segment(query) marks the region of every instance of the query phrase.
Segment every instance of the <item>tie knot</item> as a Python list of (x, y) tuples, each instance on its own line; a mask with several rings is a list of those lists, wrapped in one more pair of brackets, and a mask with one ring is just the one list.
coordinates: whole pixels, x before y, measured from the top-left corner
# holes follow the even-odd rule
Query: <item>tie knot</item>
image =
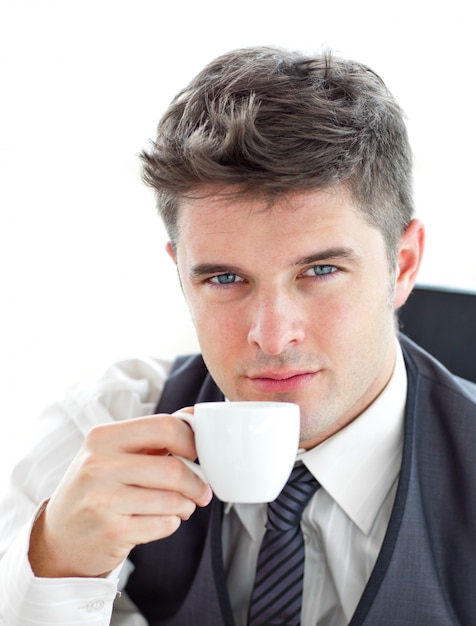
[(319, 484), (309, 471), (303, 464), (293, 469), (293, 470), (286, 484), (278, 497), (275, 501), (268, 503), (268, 519), (266, 528), (285, 531), (300, 524), (302, 514), (313, 493), (319, 488)]

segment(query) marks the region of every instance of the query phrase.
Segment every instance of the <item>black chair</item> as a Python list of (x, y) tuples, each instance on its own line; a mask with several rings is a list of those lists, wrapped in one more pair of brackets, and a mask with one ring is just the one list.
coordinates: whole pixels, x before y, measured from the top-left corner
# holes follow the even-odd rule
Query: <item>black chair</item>
[(416, 286), (405, 304), (399, 311), (399, 319), (401, 331), (434, 356), (455, 374), (472, 381), (476, 382), (476, 292), (466, 292), (433, 287)]

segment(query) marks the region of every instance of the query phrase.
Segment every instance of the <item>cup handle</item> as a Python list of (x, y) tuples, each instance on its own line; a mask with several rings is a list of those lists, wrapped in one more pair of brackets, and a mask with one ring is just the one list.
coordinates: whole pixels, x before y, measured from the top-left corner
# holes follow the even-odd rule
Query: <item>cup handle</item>
[(177, 455), (172, 455), (179, 459), (190, 469), (204, 482), (208, 484), (208, 481), (203, 472), (203, 471), (200, 466), (196, 463), (191, 461), (191, 460), (181, 456)]
[[(191, 460), (181, 456), (177, 455), (172, 455), (179, 459), (200, 478), (204, 482), (208, 484), (208, 481), (203, 471), (199, 465)], [(193, 414), (176, 412), (172, 416), (187, 422), (194, 431), (195, 429), (194, 427), (195, 423), (195, 417)]]

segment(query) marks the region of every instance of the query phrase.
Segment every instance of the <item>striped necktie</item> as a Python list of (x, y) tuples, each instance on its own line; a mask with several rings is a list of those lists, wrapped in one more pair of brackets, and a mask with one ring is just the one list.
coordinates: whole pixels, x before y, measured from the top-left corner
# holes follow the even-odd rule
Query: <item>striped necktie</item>
[(313, 493), (319, 488), (319, 484), (303, 464), (294, 469), (287, 483), (276, 500), (268, 504), (268, 516), (265, 533), (259, 553), (255, 582), (250, 605), (249, 626), (271, 626), (281, 624), (296, 626), (300, 625), (304, 566), (304, 543), (300, 523), (303, 512)]

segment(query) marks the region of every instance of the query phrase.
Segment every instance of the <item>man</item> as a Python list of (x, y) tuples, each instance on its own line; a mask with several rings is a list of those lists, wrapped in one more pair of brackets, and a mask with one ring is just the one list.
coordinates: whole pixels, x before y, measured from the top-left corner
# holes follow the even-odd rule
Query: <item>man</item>
[[(305, 625), (473, 625), (476, 613), (475, 386), (458, 379), (395, 330), (395, 310), (404, 304), (414, 284), (423, 252), (424, 226), (412, 217), (411, 156), (401, 110), (378, 76), (362, 65), (325, 55), (312, 57), (269, 47), (234, 51), (212, 62), (175, 98), (159, 124), (156, 140), (142, 156), (145, 180), (156, 190), (158, 205), (171, 239), (166, 249), (176, 266), (204, 356), (187, 359), (166, 379), (171, 365), (158, 361), (132, 361), (116, 365), (99, 382), (76, 389), (43, 415), (35, 445), (17, 468), (2, 510), (4, 555), (0, 565), (0, 608), (6, 624), (247, 624), (260, 546), (265, 532), (266, 506), (219, 503), (206, 485), (173, 454), (196, 459), (193, 434), (187, 425), (169, 414), (205, 399), (296, 401), (301, 407), (301, 441), (297, 459), (318, 482), (300, 520), (306, 544), (300, 621)], [(293, 623), (283, 615), (261, 624)]]

